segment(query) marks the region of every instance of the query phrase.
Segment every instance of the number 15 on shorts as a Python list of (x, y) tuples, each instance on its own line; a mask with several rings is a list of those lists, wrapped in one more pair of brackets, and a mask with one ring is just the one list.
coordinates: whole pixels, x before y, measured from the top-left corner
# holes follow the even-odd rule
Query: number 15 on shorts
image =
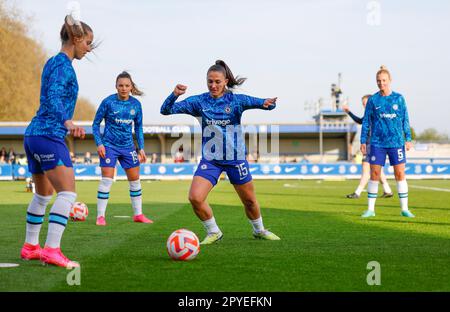
[(238, 168), (240, 179), (241, 180), (246, 178), (248, 174), (248, 170), (245, 163), (241, 163), (241, 164), (235, 166)]

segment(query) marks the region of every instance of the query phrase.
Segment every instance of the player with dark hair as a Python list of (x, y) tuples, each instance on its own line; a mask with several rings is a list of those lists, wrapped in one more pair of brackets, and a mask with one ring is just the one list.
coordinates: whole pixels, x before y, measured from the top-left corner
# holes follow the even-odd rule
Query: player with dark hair
[(235, 86), (239, 86), (244, 82), (245, 78), (234, 77), (230, 69), (225, 62), (219, 60), (207, 70), (207, 84), (209, 92), (190, 97), (176, 103), (177, 98), (186, 92), (187, 86), (178, 84), (162, 105), (161, 110), (162, 115), (179, 114), (186, 114), (202, 118), (202, 158), (194, 175), (189, 194), (189, 199), (197, 216), (202, 222), (207, 232), (206, 238), (200, 244), (211, 244), (221, 239), (223, 235), (216, 223), (212, 210), (206, 200), (209, 193), (217, 183), (221, 173), (225, 171), (245, 207), (246, 214), (253, 228), (253, 234), (256, 239), (278, 240), (281, 238), (264, 228), (259, 205), (257, 201), (248, 163), (245, 156), (246, 152), (245, 147), (244, 135), (240, 125), (242, 113), (248, 109), (256, 109), (273, 110), (276, 105), (276, 98), (261, 99), (241, 94), (235, 94), (231, 91)]
[[(143, 92), (139, 90), (128, 72), (123, 72), (116, 77), (116, 85), (117, 93), (111, 95), (104, 99), (97, 110), (93, 124), (93, 132), (98, 154), (100, 158), (100, 165), (102, 172), (102, 178), (98, 187), (97, 202), (97, 219), (96, 224), (102, 226), (106, 225), (105, 215), (110, 191), (112, 185), (117, 161), (119, 161), (126, 173), (129, 182), (129, 186), (131, 202), (134, 213), (133, 222), (148, 223), (154, 222), (147, 218), (142, 212), (142, 193), (139, 170), (140, 170), (140, 163), (145, 163), (147, 158), (144, 149), (144, 140), (142, 124), (142, 107), (140, 102), (136, 97), (129, 95), (142, 96)], [(133, 122), (138, 147), (136, 151), (133, 139), (132, 126)], [(105, 119), (105, 128), (103, 134), (100, 133), (100, 123)]]

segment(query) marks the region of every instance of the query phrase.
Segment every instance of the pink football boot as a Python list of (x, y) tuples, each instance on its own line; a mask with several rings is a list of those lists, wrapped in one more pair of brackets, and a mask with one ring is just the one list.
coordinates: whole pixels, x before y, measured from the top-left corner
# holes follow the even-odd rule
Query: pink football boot
[(105, 217), (101, 216), (97, 218), (96, 225), (101, 226), (106, 226), (106, 222)]
[(144, 214), (139, 214), (141, 215), (137, 215), (133, 217), (133, 221), (135, 222), (146, 223), (153, 223), (153, 221), (147, 218), (146, 218)]
[(69, 268), (79, 267), (79, 263), (70, 260), (66, 257), (62, 253), (60, 248), (51, 248), (47, 246), (45, 246), (41, 253), (41, 262), (43, 262), (43, 264), (50, 264), (62, 267)]
[(35, 245), (32, 245), (28, 243), (24, 243), (24, 244), (21, 250), (21, 258), (24, 260), (39, 260), (40, 258), (42, 249), (39, 244)]

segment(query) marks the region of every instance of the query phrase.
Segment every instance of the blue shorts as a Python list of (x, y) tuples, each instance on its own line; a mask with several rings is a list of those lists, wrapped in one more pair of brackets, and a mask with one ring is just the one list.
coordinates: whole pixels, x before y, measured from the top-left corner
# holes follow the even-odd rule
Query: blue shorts
[(390, 165), (393, 166), (404, 163), (406, 163), (405, 147), (397, 148), (384, 148), (372, 146), (369, 154), (368, 155), (370, 164), (384, 166), (386, 161), (386, 156), (390, 157), (389, 158)]
[(231, 184), (239, 185), (244, 184), (251, 181), (252, 177), (249, 169), (249, 165), (246, 160), (238, 161), (221, 161), (213, 160), (209, 161), (202, 158), (198, 166), (194, 176), (200, 176), (210, 181), (213, 186), (216, 185), (221, 174), (224, 170), (226, 172)]
[(134, 148), (120, 148), (105, 146), (105, 158), (100, 158), (100, 167), (115, 167), (118, 159), (123, 169), (128, 169), (140, 166), (137, 153)]
[(62, 165), (68, 167), (73, 167), (69, 151), (63, 139), (55, 138), (44, 136), (26, 136), (24, 139), (24, 147), (28, 162), (28, 170), (33, 174), (41, 174), (45, 171), (51, 170), (58, 166)]

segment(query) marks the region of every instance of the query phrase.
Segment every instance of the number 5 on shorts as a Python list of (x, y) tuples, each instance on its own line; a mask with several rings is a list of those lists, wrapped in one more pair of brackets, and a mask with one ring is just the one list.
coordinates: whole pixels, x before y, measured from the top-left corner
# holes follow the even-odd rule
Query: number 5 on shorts
[(401, 161), (402, 161), (404, 157), (403, 150), (404, 149), (399, 149), (397, 150), (398, 156), (398, 160)]

